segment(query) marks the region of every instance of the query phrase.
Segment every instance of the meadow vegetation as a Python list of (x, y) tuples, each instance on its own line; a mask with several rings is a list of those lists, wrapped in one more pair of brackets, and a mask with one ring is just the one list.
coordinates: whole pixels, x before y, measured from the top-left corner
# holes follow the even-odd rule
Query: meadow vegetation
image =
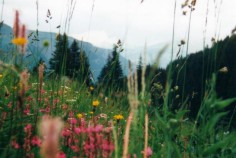
[[(30, 71), (24, 64), (28, 40), (26, 26), (20, 23), (20, 15), (16, 10), (13, 32), (14, 51), (10, 60), (1, 59), (0, 66), (0, 157), (23, 157), (32, 158), (36, 157), (55, 158), (82, 158), (87, 157), (92, 158), (99, 157), (108, 158), (112, 157), (119, 158), (159, 157), (168, 158), (178, 157), (183, 158), (207, 157), (211, 158), (216, 157), (224, 158), (235, 157), (236, 153), (235, 110), (234, 106), (236, 102), (235, 86), (236, 66), (234, 60), (236, 56), (235, 36), (233, 31), (232, 36), (220, 41), (214, 40), (211, 48), (206, 47), (203, 51), (189, 55), (188, 51), (189, 39), (180, 41), (179, 52), (174, 60), (172, 48), (172, 59), (166, 69), (158, 68), (162, 53), (166, 52), (166, 46), (161, 50), (154, 64), (150, 65), (145, 65), (145, 55), (141, 57), (138, 65), (134, 70), (130, 62), (128, 77), (123, 72), (119, 59), (119, 55), (123, 50), (122, 41), (118, 40), (108, 58), (107, 63), (102, 70), (97, 80), (93, 78), (87, 57), (83, 50), (76, 41), (69, 43), (66, 34), (59, 34), (56, 38), (56, 48), (49, 62), (49, 68), (41, 59)], [(191, 24), (191, 15), (194, 11), (196, 6), (196, 0), (187, 1), (183, 5), (183, 16), (189, 13), (189, 24)], [(51, 45), (49, 41), (42, 43), (45, 49)], [(181, 53), (184, 46), (188, 47), (185, 54)], [(174, 38), (175, 21), (173, 21), (173, 40)], [(189, 34), (191, 25), (189, 25)]]

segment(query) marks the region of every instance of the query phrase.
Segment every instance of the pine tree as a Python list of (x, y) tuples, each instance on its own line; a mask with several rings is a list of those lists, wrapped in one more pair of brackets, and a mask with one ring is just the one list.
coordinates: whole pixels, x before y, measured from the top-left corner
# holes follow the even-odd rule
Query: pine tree
[(99, 83), (103, 83), (105, 79), (109, 72), (109, 69), (111, 68), (109, 68), (112, 62), (112, 58), (111, 54), (109, 54), (107, 59), (107, 63), (106, 63), (101, 71), (99, 77), (98, 75), (98, 79)]
[(92, 73), (91, 73), (89, 61), (85, 53), (82, 49), (80, 49), (79, 58), (79, 64), (78, 79), (83, 82), (86, 81), (86, 84), (89, 85), (91, 84), (92, 80)]
[(123, 83), (124, 78), (123, 73), (119, 59), (119, 52), (121, 52), (122, 51), (121, 46), (120, 39), (117, 44), (114, 46), (113, 50), (112, 55), (109, 55), (107, 61), (106, 65), (103, 68), (98, 78), (98, 80), (100, 84), (106, 92), (107, 91), (112, 90), (116, 91), (122, 89), (123, 89), (124, 85)]
[(140, 93), (142, 89), (142, 71), (143, 67), (142, 58), (140, 55), (139, 62), (136, 69), (137, 73), (137, 77), (138, 87), (138, 92)]
[(56, 49), (52, 55), (52, 57), (49, 62), (51, 71), (52, 70), (54, 70), (55, 73), (61, 75), (65, 74), (66, 68), (66, 62), (68, 55), (69, 51), (68, 46), (68, 38), (66, 34), (64, 32), (63, 36), (59, 34), (56, 38)]
[(91, 75), (90, 65), (87, 57), (85, 52), (80, 48), (79, 48), (78, 44), (76, 40), (74, 40), (71, 45), (70, 48), (70, 53), (68, 54), (67, 61), (67, 66), (66, 75), (70, 77), (78, 80), (82, 82), (86, 82), (87, 85), (90, 85), (90, 78), (92, 74)]
[(67, 58), (67, 68), (66, 75), (72, 78), (75, 77), (77, 77), (78, 76), (78, 72), (80, 67), (79, 54), (80, 54), (79, 51), (78, 42), (77, 44), (76, 40), (74, 40), (71, 45), (70, 47), (70, 51)]

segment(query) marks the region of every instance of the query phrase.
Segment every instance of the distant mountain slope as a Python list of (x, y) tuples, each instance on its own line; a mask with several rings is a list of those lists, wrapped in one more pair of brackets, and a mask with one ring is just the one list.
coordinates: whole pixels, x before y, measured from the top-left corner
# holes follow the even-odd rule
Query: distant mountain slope
[[(55, 49), (55, 41), (56, 33), (44, 32), (38, 32), (38, 36), (36, 36), (36, 31), (28, 31), (29, 41), (27, 48), (27, 61), (29, 66), (32, 67), (37, 63), (40, 58), (42, 58), (46, 63), (48, 65), (49, 60), (51, 57)], [(80, 48), (82, 48), (85, 52), (88, 57), (92, 72), (93, 72), (94, 78), (97, 78), (102, 68), (106, 63), (108, 55), (112, 50), (96, 47), (91, 44), (87, 42), (77, 40), (79, 44)], [(2, 24), (0, 31), (0, 58), (5, 58), (3, 59), (9, 58), (9, 54), (14, 51), (13, 46), (11, 43), (12, 35), (12, 28), (6, 24)], [(128, 72), (128, 60), (121, 56), (120, 55), (120, 59), (124, 73), (125, 74), (129, 73)], [(48, 48), (43, 48), (43, 43), (46, 39), (50, 44)], [(74, 39), (75, 38), (69, 37), (69, 43), (71, 44)]]
[[(138, 64), (140, 56), (144, 59), (144, 54), (145, 52), (146, 63), (148, 64), (152, 64), (157, 61), (156, 60), (156, 59), (161, 50), (166, 46), (166, 43), (158, 43), (154, 45), (149, 45), (145, 47), (147, 48), (142, 47), (138, 47), (131, 49), (125, 50), (125, 53), (122, 55), (127, 59), (128, 59), (132, 61), (132, 63)], [(166, 49), (161, 57), (160, 64), (159, 66), (163, 68), (164, 68), (169, 64), (171, 57), (171, 53), (170, 47), (166, 47), (168, 48)]]

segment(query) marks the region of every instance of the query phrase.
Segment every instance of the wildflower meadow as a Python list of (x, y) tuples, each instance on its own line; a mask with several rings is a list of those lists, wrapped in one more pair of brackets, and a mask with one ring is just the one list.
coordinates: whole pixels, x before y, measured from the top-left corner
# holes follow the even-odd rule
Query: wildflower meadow
[[(193, 54), (188, 54), (188, 49), (190, 45), (191, 19), (197, 7), (198, 0), (185, 0), (180, 7), (173, 1), (174, 8), (173, 12), (176, 17), (176, 7), (182, 8), (182, 16), (189, 16), (186, 38), (181, 40), (178, 44), (174, 43), (176, 24), (175, 17), (172, 23), (173, 27), (172, 43), (159, 49), (156, 57), (153, 63), (149, 64), (145, 61), (147, 53), (145, 48), (137, 66), (129, 61), (126, 71), (122, 68), (121, 56), (125, 49), (124, 41), (119, 39), (115, 42), (99, 75), (95, 78), (90, 62), (91, 58), (84, 47), (76, 40), (71, 40), (66, 33), (60, 31), (55, 34), (48, 33), (50, 39), (40, 40), (40, 30), (27, 30), (27, 24), (22, 22), (20, 10), (13, 11), (14, 20), (10, 34), (5, 35), (2, 31), (0, 35), (1, 43), (9, 39), (9, 51), (0, 50), (0, 158), (7, 158), (122, 158), (195, 158), (199, 157), (220, 158), (231, 158), (236, 157), (235, 106), (236, 101), (235, 84), (236, 67), (235, 63), (236, 47), (235, 29), (231, 35), (222, 40), (216, 38), (212, 38), (212, 46), (205, 46), (204, 50)], [(160, 68), (161, 57), (167, 52), (171, 52), (172, 56), (170, 62), (166, 68)], [(69, 26), (76, 1), (70, 0), (66, 26)], [(46, 23), (51, 25), (52, 15), (50, 9), (48, 9)], [(50, 52), (52, 56), (48, 61), (45, 56), (38, 57), (46, 52)], [(2, 21), (0, 29), (4, 30), (5, 25)], [(139, 5), (145, 5), (146, 1), (142, 0)], [(174, 52), (174, 45), (177, 45), (177, 53)], [(98, 56), (93, 62), (100, 60)]]

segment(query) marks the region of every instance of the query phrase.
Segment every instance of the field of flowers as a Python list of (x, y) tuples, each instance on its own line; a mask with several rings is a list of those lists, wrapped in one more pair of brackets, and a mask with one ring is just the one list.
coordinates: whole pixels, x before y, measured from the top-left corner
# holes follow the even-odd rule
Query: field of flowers
[(1, 157), (38, 157), (40, 154), (44, 157), (92, 157), (110, 157), (114, 151), (116, 143), (121, 142), (117, 140), (115, 143), (113, 136), (114, 132), (120, 137), (123, 130), (124, 122), (124, 118), (122, 110), (114, 106), (111, 99), (106, 97), (94, 95), (94, 87), (85, 88), (83, 85), (77, 85), (76, 81), (74, 83), (68, 79), (62, 81), (54, 82), (50, 80), (43, 82), (44, 65), (40, 65), (38, 78), (30, 75), (26, 70), (18, 73), (11, 69), (15, 66), (1, 63), (2, 69), (0, 80), (2, 89), (0, 93), (1, 97), (1, 112), (0, 133), (1, 131), (0, 143)]
[(101, 92), (94, 86), (87, 87), (85, 84), (74, 81), (64, 76), (58, 76), (54, 75), (48, 76), (45, 75), (45, 64), (40, 64), (37, 69), (37, 72), (30, 74), (28, 70), (22, 66), (23, 58), (27, 43), (26, 30), (25, 25), (20, 24), (19, 14), (16, 10), (16, 15), (12, 42), (15, 46), (14, 58), (7, 63), (0, 60), (0, 157), (20, 157), (35, 158), (39, 157), (52, 158), (82, 158), (86, 157), (91, 158), (98, 158), (96, 157), (108, 158), (113, 157), (118, 158), (161, 157), (166, 158), (181, 157), (185, 158), (190, 157), (223, 157), (227, 158), (236, 156), (236, 133), (228, 127), (219, 125), (221, 118), (227, 114), (223, 109), (235, 101), (235, 99), (222, 100), (217, 98), (215, 91), (215, 76), (213, 75), (209, 88), (197, 116), (194, 120), (187, 117), (188, 108), (184, 107), (173, 112), (169, 108), (170, 99), (168, 98), (171, 91), (170, 87), (166, 86), (163, 106), (159, 107), (154, 107), (150, 106), (150, 93), (143, 91), (139, 96), (137, 93), (136, 75), (129, 75), (127, 80), (128, 90), (127, 94), (115, 95), (112, 93), (106, 95)]

